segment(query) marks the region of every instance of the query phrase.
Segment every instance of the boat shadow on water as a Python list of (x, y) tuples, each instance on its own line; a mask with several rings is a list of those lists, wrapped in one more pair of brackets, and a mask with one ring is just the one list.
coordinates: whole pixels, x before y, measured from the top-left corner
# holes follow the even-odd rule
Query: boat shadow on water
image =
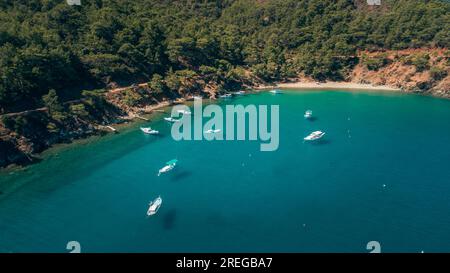
[(162, 220), (163, 228), (166, 230), (172, 230), (175, 225), (175, 224), (177, 213), (176, 209), (171, 209), (163, 215)]
[(328, 139), (318, 139), (320, 140), (312, 141), (310, 144), (315, 146), (326, 145), (331, 143), (332, 142)]
[(160, 132), (157, 134), (144, 134), (145, 137), (149, 139), (151, 139), (162, 138), (166, 136), (166, 135)]
[(316, 117), (311, 117), (307, 119), (308, 121), (313, 122), (319, 119)]
[(192, 173), (191, 171), (176, 169), (173, 172), (170, 180), (176, 182), (184, 179), (192, 175)]

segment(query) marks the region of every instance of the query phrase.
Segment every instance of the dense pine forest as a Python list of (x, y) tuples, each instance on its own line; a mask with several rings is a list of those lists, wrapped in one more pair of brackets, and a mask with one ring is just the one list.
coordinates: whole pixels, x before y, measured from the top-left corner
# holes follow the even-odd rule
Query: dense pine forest
[[(201, 77), (215, 80), (222, 89), (233, 88), (238, 85), (247, 71), (266, 81), (271, 81), (294, 77), (300, 73), (318, 80), (341, 80), (360, 59), (355, 56), (357, 52), (363, 50), (371, 51), (393, 49), (441, 47), (446, 48), (450, 43), (450, 5), (447, 1), (429, 0), (382, 0), (382, 6), (370, 6), (363, 0), (138, 0), (81, 0), (82, 5), (68, 5), (65, 0), (1, 0), (0, 5), (0, 113), (29, 109), (51, 104), (52, 96), (65, 100), (76, 99), (83, 95), (80, 90), (103, 88), (116, 85), (125, 85), (137, 82), (148, 82), (152, 92), (167, 92), (176, 91), (181, 80), (192, 77)], [(373, 66), (381, 60), (369, 60)]]

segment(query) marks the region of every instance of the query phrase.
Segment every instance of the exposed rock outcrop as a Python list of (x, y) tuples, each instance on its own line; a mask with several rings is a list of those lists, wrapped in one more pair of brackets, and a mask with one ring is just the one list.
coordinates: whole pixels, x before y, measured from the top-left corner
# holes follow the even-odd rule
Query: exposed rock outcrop
[[(450, 97), (450, 73), (448, 63), (447, 49), (408, 49), (410, 50), (378, 52), (361, 52), (361, 61), (353, 70), (348, 77), (350, 81), (358, 83), (367, 83), (375, 85), (387, 85), (393, 87), (400, 88), (407, 92), (413, 92), (428, 93), (436, 96), (445, 97)], [(380, 63), (379, 67), (370, 69), (367, 63), (371, 60), (376, 60)], [(364, 59), (368, 60), (366, 63)]]

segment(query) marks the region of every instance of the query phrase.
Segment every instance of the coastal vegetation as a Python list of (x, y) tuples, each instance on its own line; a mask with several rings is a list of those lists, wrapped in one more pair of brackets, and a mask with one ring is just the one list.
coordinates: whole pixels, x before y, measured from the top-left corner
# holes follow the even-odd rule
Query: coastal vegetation
[[(347, 70), (358, 62), (357, 51), (434, 47), (447, 47), (449, 43), (449, 24), (450, 4), (444, 1), (404, 0), (384, 0), (381, 7), (368, 6), (365, 0), (348, 0), (329, 1), (313, 0), (227, 0), (223, 1), (207, 0), (157, 0), (125, 1), (109, 0), (83, 1), (82, 6), (71, 6), (61, 0), (42, 0), (20, 1), (2, 1), (0, 8), (0, 73), (2, 77), (0, 84), (0, 108), (3, 113), (43, 106), (41, 98), (53, 88), (63, 100), (83, 97), (78, 90), (107, 86), (116, 83), (121, 84), (152, 81), (151, 90), (157, 92), (178, 92), (186, 80), (194, 77), (207, 78), (223, 88), (238, 87), (240, 82), (239, 68), (246, 69), (265, 81), (273, 81), (295, 76), (301, 73), (318, 80), (344, 80)], [(421, 70), (426, 69), (426, 56), (418, 56), (407, 61)], [(385, 59), (366, 59), (369, 69), (376, 69), (385, 64)], [(130, 104), (134, 100), (130, 94)]]
[(445, 69), (438, 67), (432, 67), (430, 70), (430, 74), (433, 79), (436, 80), (440, 80), (446, 77), (448, 73)]
[(365, 54), (362, 57), (361, 63), (365, 65), (369, 70), (377, 70), (381, 68), (386, 66), (390, 61), (387, 57), (387, 54), (382, 54), (373, 56), (369, 56)]
[[(28, 155), (40, 151), (54, 143), (88, 135), (101, 125), (116, 121), (118, 117), (160, 102), (199, 93), (212, 97), (227, 90), (236, 90), (242, 87), (300, 78), (315, 81), (343, 81), (350, 80), (363, 83), (386, 84), (412, 91), (432, 91), (439, 95), (449, 96), (448, 47), (450, 40), (450, 2), (437, 0), (383, 0), (381, 6), (369, 6), (365, 0), (222, 0), (84, 0), (80, 6), (70, 6), (63, 0), (7, 0), (0, 3), (0, 126), (0, 146), (14, 147)], [(11, 152), (1, 149), (0, 167), (17, 161)]]

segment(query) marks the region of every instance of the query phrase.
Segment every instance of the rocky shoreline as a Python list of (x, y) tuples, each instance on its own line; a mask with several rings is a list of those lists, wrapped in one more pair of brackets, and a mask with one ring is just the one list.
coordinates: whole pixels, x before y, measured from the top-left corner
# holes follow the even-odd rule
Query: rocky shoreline
[[(0, 168), (13, 168), (19, 166), (25, 166), (36, 162), (40, 160), (40, 153), (56, 144), (73, 142), (74, 140), (87, 138), (96, 135), (104, 135), (110, 133), (118, 133), (114, 126), (124, 123), (132, 122), (137, 119), (145, 119), (142, 115), (150, 114), (159, 109), (178, 103), (182, 103), (186, 99), (181, 99), (174, 101), (165, 101), (141, 108), (138, 112), (134, 110), (127, 112), (123, 110), (111, 112), (105, 111), (100, 120), (92, 122), (80, 122), (73, 119), (68, 120), (58, 133), (49, 133), (38, 124), (31, 131), (21, 135), (16, 132), (7, 129), (0, 124)], [(37, 111), (25, 114), (36, 120)], [(41, 115), (47, 115), (47, 113), (38, 113)]]
[[(0, 168), (27, 165), (39, 160), (39, 154), (53, 145), (59, 143), (69, 143), (76, 139), (86, 138), (93, 135), (104, 134), (115, 130), (112, 126), (119, 123), (128, 122), (159, 109), (173, 104), (184, 103), (195, 95), (199, 95), (213, 99), (220, 93), (225, 92), (217, 82), (209, 81), (197, 76), (186, 80), (176, 92), (162, 93), (155, 93), (151, 91), (146, 83), (126, 87), (111, 89), (86, 102), (79, 100), (75, 102), (65, 102), (67, 109), (74, 103), (84, 103), (89, 111), (87, 117), (81, 118), (70, 114), (63, 122), (53, 120), (47, 109), (43, 108), (16, 113), (9, 113), (2, 116), (19, 117), (22, 124), (20, 130), (11, 126), (6, 126), (3, 117), (0, 123)], [(270, 88), (321, 89), (383, 90), (425, 94), (445, 98), (450, 98), (450, 72), (448, 68), (448, 58), (446, 49), (412, 49), (401, 51), (369, 52), (359, 53), (361, 61), (348, 74), (347, 78), (340, 82), (332, 81), (319, 82), (303, 75), (278, 82), (267, 83), (253, 75), (250, 71), (246, 71), (245, 78), (241, 79), (241, 88), (258, 90)], [(428, 56), (424, 66), (423, 56)], [(132, 104), (128, 103), (131, 97), (134, 100)]]

